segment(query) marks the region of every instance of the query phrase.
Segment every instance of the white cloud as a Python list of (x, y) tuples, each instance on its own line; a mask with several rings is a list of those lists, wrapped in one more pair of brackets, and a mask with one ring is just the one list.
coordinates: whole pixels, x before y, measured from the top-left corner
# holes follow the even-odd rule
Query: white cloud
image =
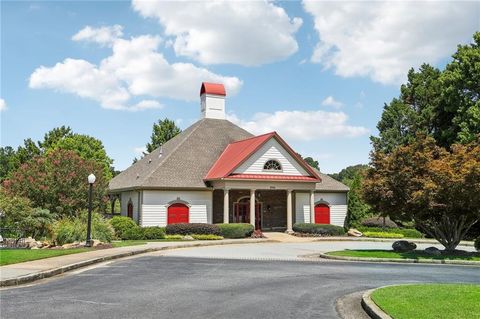
[(3, 111), (7, 110), (7, 105), (4, 99), (0, 98), (0, 112)]
[(134, 147), (133, 150), (135, 154), (141, 156), (146, 153), (147, 153), (147, 148), (145, 146), (141, 146), (139, 147)]
[(291, 140), (304, 141), (316, 140), (327, 137), (355, 137), (365, 135), (370, 131), (366, 128), (361, 126), (352, 126), (347, 123), (348, 117), (344, 112), (328, 112), (320, 110), (308, 111), (277, 111), (274, 113), (256, 113), (251, 120), (242, 120), (233, 114), (228, 114), (228, 119), (250, 132), (254, 134), (260, 134), (273, 131), (277, 131), (281, 136)]
[(343, 103), (336, 100), (335, 99), (333, 96), (328, 96), (328, 97), (324, 99), (321, 103), (323, 106), (330, 106), (337, 109), (341, 108), (343, 105)]
[(144, 35), (125, 40), (120, 38), (114, 40), (111, 46), (112, 54), (104, 59), (97, 65), (84, 60), (68, 58), (52, 67), (41, 66), (30, 75), (30, 88), (46, 88), (74, 94), (97, 101), (105, 108), (121, 110), (138, 110), (163, 107), (159, 102), (145, 96), (158, 98), (165, 97), (189, 101), (198, 99), (200, 83), (204, 81), (224, 83), (228, 95), (235, 95), (242, 85), (242, 81), (235, 77), (228, 77), (216, 74), (204, 68), (200, 68), (190, 63), (174, 63), (170, 64), (158, 50), (161, 40), (158, 36)]
[(97, 43), (103, 45), (111, 45), (112, 43), (123, 35), (123, 27), (119, 25), (115, 25), (111, 26), (107, 26), (96, 28), (90, 26), (86, 26), (72, 37), (72, 41), (81, 41), (92, 42)]
[(479, 26), (479, 9), (477, 1), (418, 1), (414, 2), (408, 1), (320, 1), (304, 0), (303, 4), (306, 11), (313, 16), (316, 30), (319, 36), (319, 41), (311, 58), (312, 62), (320, 63), (326, 68), (333, 68), (336, 74), (345, 77), (361, 76), (370, 77), (373, 81), (388, 84), (398, 84), (406, 79), (406, 74), (411, 67), (417, 67), (424, 62), (434, 64), (453, 53), (458, 43), (467, 43)]
[(176, 1), (156, 1), (132, 0), (132, 7), (144, 17), (156, 18), (165, 29), (165, 34), (174, 38), (173, 47), (177, 55), (186, 56), (206, 64), (213, 64), (230, 63), (251, 66), (283, 60), (297, 51), (298, 47), (294, 35), (302, 24), (302, 18), (290, 18), (284, 9), (269, 1), (192, 1), (188, 2)]

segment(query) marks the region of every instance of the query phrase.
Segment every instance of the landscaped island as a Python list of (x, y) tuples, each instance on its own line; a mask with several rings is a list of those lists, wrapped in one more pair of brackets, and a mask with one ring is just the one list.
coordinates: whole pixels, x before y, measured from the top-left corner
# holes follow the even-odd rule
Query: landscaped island
[(480, 316), (480, 285), (460, 284), (421, 284), (417, 285), (405, 285), (385, 287), (374, 291), (371, 296), (372, 300), (384, 311), (392, 317), (396, 319), (416, 319), (420, 318), (425, 319), (451, 318), (460, 319), (478, 319)]

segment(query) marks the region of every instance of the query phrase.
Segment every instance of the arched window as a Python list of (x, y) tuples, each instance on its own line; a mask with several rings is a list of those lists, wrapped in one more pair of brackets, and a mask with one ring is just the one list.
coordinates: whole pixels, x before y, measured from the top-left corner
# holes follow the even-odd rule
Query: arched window
[(263, 168), (264, 170), (273, 171), (280, 171), (282, 170), (281, 165), (277, 160), (273, 160), (274, 159), (270, 160), (266, 161)]

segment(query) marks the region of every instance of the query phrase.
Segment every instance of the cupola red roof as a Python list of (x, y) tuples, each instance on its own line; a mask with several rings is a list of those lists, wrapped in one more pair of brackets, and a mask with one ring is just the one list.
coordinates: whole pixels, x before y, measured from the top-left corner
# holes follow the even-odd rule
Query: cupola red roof
[(207, 94), (217, 95), (226, 96), (226, 93), (224, 85), (219, 83), (213, 83), (203, 82), (201, 86), (200, 95), (200, 96), (206, 93)]

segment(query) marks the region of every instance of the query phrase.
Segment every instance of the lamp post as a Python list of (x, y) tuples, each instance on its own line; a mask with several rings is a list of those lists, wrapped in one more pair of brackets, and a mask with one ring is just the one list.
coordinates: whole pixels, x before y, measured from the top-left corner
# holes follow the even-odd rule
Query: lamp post
[(89, 196), (88, 213), (87, 232), (86, 247), (90, 247), (92, 246), (91, 233), (91, 228), (92, 208), (92, 197), (93, 185), (95, 182), (96, 178), (94, 174), (90, 174), (88, 177), (89, 189)]

